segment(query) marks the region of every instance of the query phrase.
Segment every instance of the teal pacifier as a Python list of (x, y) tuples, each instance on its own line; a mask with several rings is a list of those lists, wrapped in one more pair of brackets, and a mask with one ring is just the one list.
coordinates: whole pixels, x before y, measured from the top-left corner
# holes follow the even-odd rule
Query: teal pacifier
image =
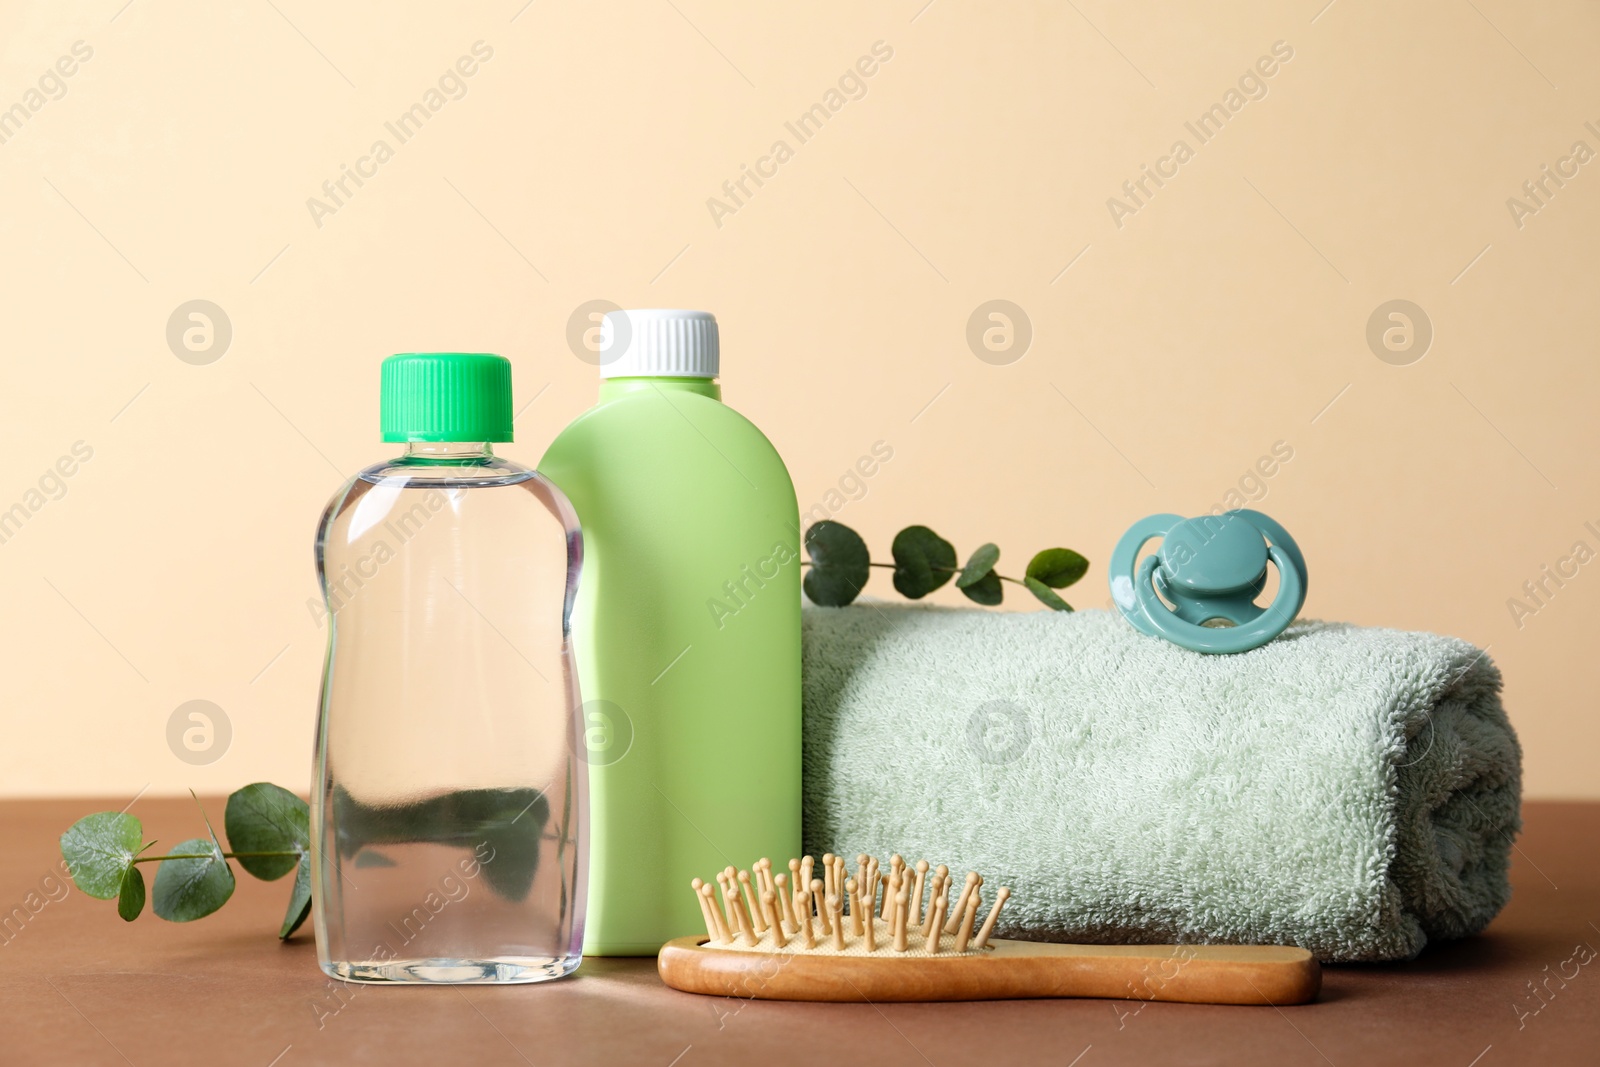
[[(1121, 613), (1139, 630), (1197, 652), (1215, 654), (1239, 653), (1262, 646), (1283, 632), (1303, 607), (1307, 586), (1306, 564), (1295, 541), (1281, 525), (1261, 512), (1241, 509), (1190, 519), (1171, 514), (1153, 515), (1137, 523), (1120, 538), (1110, 561), (1110, 585), (1113, 599)], [(1279, 587), (1271, 606), (1261, 607), (1253, 602), (1266, 586), (1268, 560), (1278, 569)], [(1163, 541), (1156, 553), (1139, 562), (1139, 552), (1148, 541), (1158, 537)]]

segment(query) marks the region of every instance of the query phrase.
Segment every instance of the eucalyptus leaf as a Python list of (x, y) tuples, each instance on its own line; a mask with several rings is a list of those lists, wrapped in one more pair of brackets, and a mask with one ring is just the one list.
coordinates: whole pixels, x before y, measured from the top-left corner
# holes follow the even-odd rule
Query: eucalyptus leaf
[(341, 786), (334, 789), (331, 799), (334, 824), (338, 827), (335, 846), (340, 856), (351, 858), (374, 846), (427, 843), (449, 846), (472, 854), (481, 865), (485, 881), (503, 900), (522, 901), (530, 892), (542, 858), (545, 827), (550, 817), (550, 803), (542, 791), (529, 788), (460, 790), (418, 802), (395, 805), (366, 805)]
[(501, 810), (501, 816), (510, 815), (509, 821), (501, 817), (486, 821), (487, 830), (472, 851), (481, 864), (485, 882), (502, 898), (514, 902), (524, 900), (529, 893), (542, 856), (543, 832), (550, 815), (550, 804), (542, 792), (529, 796), (532, 791), (520, 790), (515, 793), (516, 814), (511, 816), (509, 807)]
[[(973, 552), (964, 568), (955, 581), (956, 587), (964, 590), (982, 581), (987, 575), (991, 574), (1000, 557), (1000, 549), (993, 543), (985, 543)], [(974, 597), (982, 604), (988, 602)]]
[(805, 548), (813, 563), (803, 578), (803, 589), (808, 598), (818, 605), (836, 607), (848, 605), (857, 597), (868, 580), (870, 557), (866, 544), (854, 530), (843, 524), (828, 519), (811, 524), (805, 535)]
[(1076, 551), (1063, 548), (1049, 548), (1037, 553), (1030, 562), (1026, 571), (1026, 578), (1036, 579), (1047, 587), (1059, 589), (1072, 585), (1083, 577), (1089, 566), (1088, 560)]
[(961, 588), (961, 592), (969, 599), (983, 606), (997, 606), (1002, 603), (1004, 594), (1003, 586), (1000, 577), (991, 570), (985, 574), (978, 581)]
[(289, 852), (284, 856), (259, 856), (239, 855), (235, 857), (246, 872), (259, 879), (275, 880), (293, 871), (309, 848), (309, 811), (307, 803), (288, 790), (270, 783), (260, 782), (243, 787), (229, 796), (225, 813), (225, 830), (232, 853)]
[(939, 588), (951, 579), (957, 569), (958, 557), (953, 546), (926, 526), (914, 525), (901, 530), (894, 539), (891, 550), (895, 564), (893, 583), (896, 589), (909, 599), (920, 599)]
[(1053, 610), (1070, 612), (1074, 610), (1070, 605), (1042, 581), (1029, 575), (1023, 580), (1026, 587), (1042, 602)]
[(133, 921), (142, 913), (146, 900), (146, 888), (142, 873), (136, 865), (130, 865), (123, 878), (118, 896), (118, 915), (127, 922)]
[(287, 940), (309, 917), (311, 909), (311, 881), (310, 852), (305, 852), (297, 863), (296, 875), (284, 920), (278, 935), (281, 940)]
[(159, 917), (173, 922), (187, 922), (202, 918), (218, 910), (232, 895), (235, 885), (234, 875), (213, 838), (193, 838), (175, 846), (171, 854), (195, 858), (168, 859), (161, 862), (152, 893), (152, 908)]
[(86, 894), (97, 899), (111, 899), (119, 896), (125, 874), (131, 866), (142, 837), (142, 825), (137, 817), (117, 812), (100, 812), (82, 818), (60, 837), (60, 849), (75, 884)]

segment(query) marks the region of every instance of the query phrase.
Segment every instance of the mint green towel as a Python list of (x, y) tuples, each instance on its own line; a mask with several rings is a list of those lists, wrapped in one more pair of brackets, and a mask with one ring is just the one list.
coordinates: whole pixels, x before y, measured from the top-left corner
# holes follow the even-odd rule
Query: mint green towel
[(1487, 656), (1463, 641), (1435, 635), (1303, 621), (1263, 648), (1236, 656), (1205, 656), (1138, 633), (1117, 615), (1105, 611), (1015, 613), (862, 602), (847, 608), (807, 608), (803, 614), (805, 843), (811, 853), (900, 855), (984, 874), (987, 900), (1002, 883), (1015, 891), (1000, 922), (1002, 936), (1054, 941), (1283, 943), (1304, 946), (1325, 962), (1412, 958), (1429, 939), (1459, 938), (1482, 930), (1507, 901), (1509, 852), (1520, 823), (1520, 748), (1500, 703), (1500, 674)]

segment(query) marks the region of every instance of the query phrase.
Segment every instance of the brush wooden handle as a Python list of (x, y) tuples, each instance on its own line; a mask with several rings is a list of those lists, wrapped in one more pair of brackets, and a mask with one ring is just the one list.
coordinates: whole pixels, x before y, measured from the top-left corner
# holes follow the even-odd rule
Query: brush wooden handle
[(1307, 950), (1292, 947), (1204, 945), (1105, 946), (1053, 944), (996, 940), (981, 955), (810, 955), (736, 951), (706, 947), (706, 937), (681, 937), (664, 945), (658, 957), (658, 970), (666, 985), (686, 992), (760, 999), (839, 1002), (885, 1002), (1084, 997), (1228, 1004), (1277, 1005), (1306, 1003), (1316, 998), (1321, 982), (1320, 966)]

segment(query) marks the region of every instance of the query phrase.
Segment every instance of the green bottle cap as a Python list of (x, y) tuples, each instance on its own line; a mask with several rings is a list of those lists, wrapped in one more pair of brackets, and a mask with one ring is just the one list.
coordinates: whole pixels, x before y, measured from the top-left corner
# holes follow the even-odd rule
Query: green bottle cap
[(510, 362), (500, 355), (477, 353), (402, 353), (385, 358), (381, 370), (381, 429), (384, 442), (505, 442), (513, 440), (513, 422)]

